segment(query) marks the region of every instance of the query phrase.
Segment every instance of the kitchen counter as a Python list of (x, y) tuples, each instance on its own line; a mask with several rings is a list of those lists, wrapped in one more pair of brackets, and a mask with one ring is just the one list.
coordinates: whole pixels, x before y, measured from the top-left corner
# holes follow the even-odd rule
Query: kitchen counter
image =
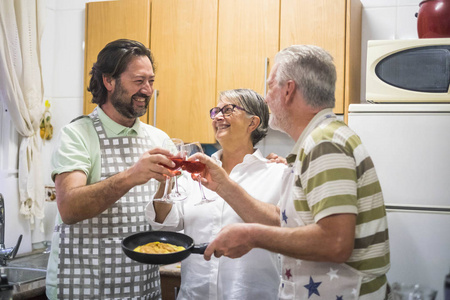
[[(40, 277), (35, 280), (18, 285), (14, 286), (13, 296), (13, 300), (30, 299), (38, 300), (39, 299), (47, 299), (45, 295), (45, 277)], [(44, 253), (40, 250), (38, 251), (34, 251), (30, 253), (19, 255), (8, 263), (8, 266), (13, 267), (24, 267), (33, 269), (37, 269), (46, 270), (48, 260), (49, 256), (49, 253)]]
[(14, 288), (13, 296), (13, 300), (27, 300), (25, 299), (32, 300), (46, 300), (47, 298), (45, 294), (45, 278), (40, 280), (39, 280), (27, 285), (25, 286), (27, 287), (19, 287), (19, 289)]
[[(179, 289), (180, 283), (180, 271), (181, 263), (177, 263), (173, 264), (160, 266), (161, 288), (163, 296), (163, 300), (168, 299), (175, 299)], [(36, 300), (41, 299), (46, 299), (45, 294), (45, 278), (41, 278), (35, 281), (17, 286), (15, 286), (13, 298), (15, 300), (28, 299), (32, 299)], [(8, 263), (8, 266), (15, 267), (25, 267), (37, 269), (46, 269), (49, 256), (48, 252), (43, 254), (42, 250), (20, 255)]]
[(39, 269), (43, 269), (46, 270), (49, 257), (49, 253), (44, 253), (42, 249), (40, 250), (34, 251), (26, 254), (22, 254), (18, 255), (12, 260), (8, 262), (8, 266), (23, 266), (31, 268)]
[(171, 300), (176, 299), (176, 297), (180, 288), (181, 279), (180, 276), (180, 269), (181, 263), (176, 263), (174, 264), (160, 266), (161, 290), (162, 296), (162, 300)]
[(174, 276), (180, 276), (180, 272), (181, 264), (180, 262), (177, 263), (168, 265), (164, 265), (160, 266), (160, 273), (161, 275)]

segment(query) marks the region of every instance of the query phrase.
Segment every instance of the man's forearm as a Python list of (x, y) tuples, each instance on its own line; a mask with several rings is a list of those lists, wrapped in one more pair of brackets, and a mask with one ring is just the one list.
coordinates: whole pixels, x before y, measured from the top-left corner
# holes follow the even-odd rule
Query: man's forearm
[(280, 226), (280, 217), (279, 208), (272, 204), (263, 202), (252, 197), (238, 184), (231, 180), (227, 183), (227, 187), (217, 192), (236, 212), (246, 223), (257, 223), (274, 226)]
[(300, 259), (315, 261), (324, 261), (340, 263), (345, 262), (350, 256), (353, 250), (354, 245), (355, 215), (349, 214), (338, 214), (323, 219), (318, 223), (293, 228), (281, 227), (265, 226), (257, 224), (251, 225), (251, 237), (253, 246), (257, 248), (262, 248), (273, 252)]
[(71, 173), (57, 175), (56, 182), (58, 206), (63, 222), (67, 224), (73, 224), (83, 220), (97, 216), (108, 208), (129, 191), (134, 185), (127, 180), (126, 171), (124, 171), (99, 182), (90, 185), (78, 184), (79, 178), (75, 175)]

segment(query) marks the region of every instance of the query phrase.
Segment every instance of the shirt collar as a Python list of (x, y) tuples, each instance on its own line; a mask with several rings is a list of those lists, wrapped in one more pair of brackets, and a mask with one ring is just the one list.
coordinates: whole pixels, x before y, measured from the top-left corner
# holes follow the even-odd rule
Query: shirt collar
[(137, 119), (131, 128), (121, 125), (112, 120), (98, 105), (97, 109), (99, 118), (103, 125), (104, 126), (106, 127), (115, 134), (118, 135), (139, 135), (141, 132), (141, 125), (139, 119)]
[[(252, 154), (248, 154), (244, 156), (243, 163), (248, 163), (255, 160), (267, 161), (267, 160), (262, 154), (260, 150), (256, 148), (253, 149), (255, 150)], [(222, 166), (221, 158), (223, 151), (221, 148), (220, 150), (219, 150), (211, 155), (212, 158), (221, 166)]]
[(211, 158), (215, 160), (219, 166), (222, 166), (222, 163), (220, 159), (222, 155), (223, 150), (221, 149), (217, 151), (211, 155)]

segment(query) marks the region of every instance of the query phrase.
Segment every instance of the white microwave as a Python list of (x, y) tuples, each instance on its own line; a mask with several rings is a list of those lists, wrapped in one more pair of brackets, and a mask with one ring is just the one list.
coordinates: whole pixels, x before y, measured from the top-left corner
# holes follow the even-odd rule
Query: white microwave
[(374, 40), (368, 41), (366, 79), (366, 98), (367, 102), (414, 103), (435, 103), (450, 102), (450, 38), (434, 38), (432, 39), (397, 40)]

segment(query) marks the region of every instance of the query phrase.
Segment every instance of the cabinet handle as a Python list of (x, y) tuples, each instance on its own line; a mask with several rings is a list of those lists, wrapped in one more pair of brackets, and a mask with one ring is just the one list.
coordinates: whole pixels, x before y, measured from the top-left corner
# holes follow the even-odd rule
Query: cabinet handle
[(174, 299), (176, 300), (177, 298), (178, 291), (178, 287), (175, 286), (174, 289)]
[(155, 90), (154, 93), (154, 104), (153, 121), (153, 126), (156, 127), (156, 123), (157, 107), (157, 100), (158, 90)]
[(266, 97), (267, 87), (268, 66), (269, 62), (269, 58), (267, 56), (265, 59), (264, 76), (264, 98)]

